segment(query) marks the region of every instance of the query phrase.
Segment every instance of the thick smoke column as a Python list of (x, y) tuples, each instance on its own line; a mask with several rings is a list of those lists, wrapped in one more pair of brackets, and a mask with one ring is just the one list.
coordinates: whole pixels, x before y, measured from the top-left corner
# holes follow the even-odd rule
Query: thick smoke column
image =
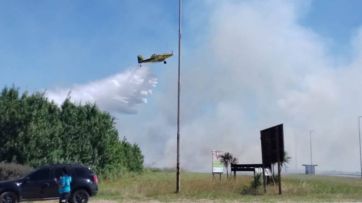
[(101, 109), (106, 110), (112, 113), (137, 113), (136, 104), (147, 103), (147, 97), (152, 94), (152, 90), (157, 84), (157, 80), (151, 73), (148, 67), (143, 67), (141, 68), (132, 68), (107, 78), (80, 85), (76, 85), (70, 88), (62, 88), (48, 91), (47, 94), (48, 98), (60, 105), (67, 97), (70, 97), (71, 101), (79, 103), (96, 103)]
[[(335, 58), (330, 52), (327, 39), (301, 24), (300, 20), (308, 8), (303, 1), (270, 0), (266, 1), (221, 1), (211, 0), (199, 7), (190, 2), (188, 8), (190, 26), (197, 29), (191, 36), (196, 45), (188, 46), (185, 41), (185, 54), (182, 72), (181, 111), (181, 168), (190, 170), (211, 171), (211, 150), (219, 150), (231, 152), (242, 163), (261, 163), (260, 130), (284, 122), (285, 132), (284, 142), (286, 151), (292, 158), (288, 168), (302, 170), (302, 163), (309, 163), (309, 130), (313, 130), (313, 160), (318, 166), (317, 171), (329, 170), (360, 171), (359, 162), (357, 116), (362, 115), (362, 68), (362, 27), (356, 29), (350, 43), (353, 55), (342, 64), (336, 63)], [(163, 86), (155, 92), (149, 105), (133, 116), (117, 114), (117, 126), (121, 136), (125, 136), (130, 142), (139, 144), (145, 157), (145, 165), (153, 167), (174, 167), (176, 155), (176, 115), (177, 93), (176, 82), (177, 68), (163, 69), (158, 77)], [(157, 82), (146, 67), (127, 71), (105, 79), (66, 89), (55, 90), (48, 93), (49, 97), (59, 103), (65, 99), (70, 91), (72, 101), (81, 102), (95, 102), (103, 109), (114, 113), (134, 113), (138, 104), (145, 102)]]
[[(309, 130), (313, 130), (313, 160), (318, 166), (317, 171), (330, 170), (359, 171), (357, 116), (362, 114), (362, 68), (362, 28), (357, 29), (351, 41), (351, 48), (355, 48), (353, 57), (347, 60), (345, 64), (335, 64), (335, 56), (330, 54), (326, 40), (321, 36), (301, 24), (300, 20), (306, 8), (301, 1), (293, 1), (271, 0), (272, 1), (212, 1), (209, 10), (200, 16), (200, 7), (190, 6), (188, 12), (193, 15), (189, 17), (199, 32), (193, 34), (194, 39), (204, 38), (191, 49), (186, 47), (182, 78), (181, 107), (181, 167), (189, 170), (210, 171), (211, 150), (219, 150), (231, 152), (242, 163), (261, 163), (260, 130), (284, 122), (285, 130), (285, 149), (292, 158), (288, 168), (302, 170), (302, 163), (309, 163)], [(139, 144), (145, 156), (145, 165), (156, 167), (175, 167), (176, 147), (176, 69), (171, 69), (170, 73), (158, 79), (169, 86), (154, 94), (153, 101), (157, 101), (152, 112), (140, 112), (137, 118), (131, 120), (127, 117), (120, 118), (119, 130), (130, 140)]]

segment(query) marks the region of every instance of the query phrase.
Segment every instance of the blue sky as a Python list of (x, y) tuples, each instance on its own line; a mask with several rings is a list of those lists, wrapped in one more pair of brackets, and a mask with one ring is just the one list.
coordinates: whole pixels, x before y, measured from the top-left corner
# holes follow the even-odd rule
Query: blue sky
[(362, 2), (357, 0), (344, 1), (342, 0), (318, 0), (312, 2), (308, 12), (304, 21), (304, 24), (311, 27), (314, 30), (321, 34), (332, 38), (336, 40), (336, 41), (347, 42), (355, 28), (361, 25), (362, 13), (358, 9), (362, 6)]
[[(114, 1), (110, 0), (98, 1), (17, 1), (0, 1), (0, 86), (15, 85), (27, 90), (37, 90), (82, 83), (104, 77), (135, 64), (135, 56), (140, 53), (149, 54), (159, 51), (177, 51), (177, 1), (158, 0), (154, 1), (140, 0), (130, 0)], [(318, 0), (311, 3), (300, 20), (302, 24), (328, 39), (333, 53), (344, 55), (350, 47), (350, 39), (357, 26), (361, 24), (362, 14), (360, 10), (362, 2), (357, 0), (351, 0), (347, 2), (342, 0)], [(194, 29), (203, 29), (190, 26), (185, 28), (186, 45), (192, 46)], [(184, 19), (186, 26), (193, 23), (191, 17), (186, 15), (191, 13), (186, 10)], [(196, 3), (202, 15), (206, 3)], [(195, 22), (196, 26), (208, 26), (200, 22)], [(185, 0), (185, 9), (190, 4)], [(203, 37), (195, 34), (196, 39)]]
[(359, 11), (362, 5), (362, 2), (358, 0), (342, 1), (344, 0), (314, 0), (311, 4), (302, 22), (305, 26), (309, 27), (319, 34), (329, 39), (332, 52), (338, 55), (346, 55), (351, 54), (349, 50), (350, 48), (350, 40), (353, 35), (356, 31), (356, 28), (361, 25), (362, 17), (362, 12)]
[[(207, 170), (211, 150), (231, 151), (241, 160), (256, 163), (260, 158), (259, 130), (275, 124), (284, 123), (286, 135), (285, 140), (286, 149), (293, 158), (291, 164), (298, 171), (303, 163), (308, 163), (309, 154), (305, 149), (309, 142), (305, 137), (312, 128), (315, 145), (315, 160), (323, 170), (336, 170), (357, 171), (359, 166), (358, 150), (356, 142), (356, 117), (362, 113), (362, 94), (359, 89), (362, 85), (359, 77), (362, 73), (362, 1), (356, 0), (290, 0), (247, 0), (243, 1), (233, 0), (184, 0), (182, 91), (182, 132), (184, 149), (181, 158), (186, 169), (197, 170)], [(116, 118), (120, 135), (139, 144), (144, 153), (146, 166), (165, 167), (174, 167), (176, 86), (177, 57), (170, 58), (167, 65), (155, 64), (138, 68), (136, 57), (139, 53), (148, 56), (156, 52), (177, 52), (178, 12), (178, 1), (162, 0), (107, 0), (19, 1), (0, 1), (0, 87), (15, 85), (22, 90), (35, 91), (47, 90), (50, 98), (59, 103), (71, 90), (74, 101), (94, 101), (103, 109), (111, 112)]]
[(123, 68), (134, 65), (136, 61), (136, 55), (141, 53), (149, 54), (159, 50), (164, 51), (174, 50), (176, 44), (175, 40), (177, 20), (175, 3), (170, 1), (137, 1), (128, 1), (0, 1), (0, 40), (1, 86), (14, 84), (22, 88), (33, 90), (59, 86), (66, 86), (76, 83), (81, 83), (111, 75)]

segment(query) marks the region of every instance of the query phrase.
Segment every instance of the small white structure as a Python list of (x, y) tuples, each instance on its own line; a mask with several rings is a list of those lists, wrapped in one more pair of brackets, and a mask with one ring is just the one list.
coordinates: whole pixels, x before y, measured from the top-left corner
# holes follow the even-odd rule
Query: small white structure
[[(273, 182), (275, 186), (275, 181), (273, 177), (273, 175), (270, 169), (268, 168), (264, 168), (264, 174), (267, 179), (270, 178)], [(256, 175), (257, 174), (262, 174), (263, 170), (262, 168), (255, 168)]]

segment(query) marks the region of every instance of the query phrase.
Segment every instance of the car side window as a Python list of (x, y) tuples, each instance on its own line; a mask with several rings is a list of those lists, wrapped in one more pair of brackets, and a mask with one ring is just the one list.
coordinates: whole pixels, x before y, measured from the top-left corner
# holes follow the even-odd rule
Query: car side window
[(61, 174), (62, 176), (62, 168), (58, 168), (60, 167), (53, 169), (52, 178), (58, 178), (56, 179), (60, 178)]
[[(65, 167), (57, 167), (53, 169), (52, 168), (52, 172), (51, 176), (52, 174), (52, 179), (54, 178), (58, 178), (56, 179), (60, 178), (61, 175), (62, 177), (63, 169)], [(70, 175), (72, 176), (73, 175), (72, 170), (72, 168), (70, 167), (66, 167), (67, 170), (69, 174)]]
[(90, 173), (89, 169), (85, 168), (76, 168), (75, 170), (75, 174), (77, 177), (81, 177), (84, 178), (89, 176), (90, 174)]
[(41, 169), (36, 171), (29, 175), (29, 180), (33, 181), (46, 180), (50, 178), (50, 172), (49, 168), (43, 168), (45, 169)]

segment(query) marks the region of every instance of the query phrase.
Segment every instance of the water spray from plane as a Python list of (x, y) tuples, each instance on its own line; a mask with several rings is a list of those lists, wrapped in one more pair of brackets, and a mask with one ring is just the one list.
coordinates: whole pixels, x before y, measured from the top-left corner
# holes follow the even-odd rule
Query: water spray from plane
[(136, 106), (143, 103), (147, 103), (148, 96), (152, 94), (152, 90), (157, 84), (157, 78), (153, 75), (148, 67), (133, 67), (122, 72), (106, 78), (79, 85), (75, 85), (69, 88), (60, 88), (51, 90), (46, 93), (49, 99), (60, 105), (68, 96), (71, 101), (84, 104), (87, 103), (96, 103), (102, 110), (106, 110), (113, 113), (125, 113), (132, 114), (137, 112)]

